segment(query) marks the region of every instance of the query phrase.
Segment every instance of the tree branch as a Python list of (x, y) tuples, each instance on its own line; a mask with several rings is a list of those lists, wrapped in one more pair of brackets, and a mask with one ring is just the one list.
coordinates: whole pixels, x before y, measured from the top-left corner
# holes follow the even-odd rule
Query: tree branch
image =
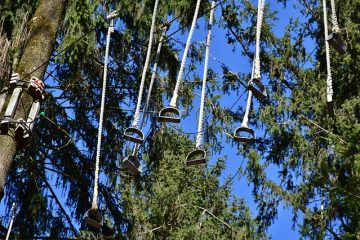
[(77, 235), (77, 232), (70, 218), (67, 214), (61, 203), (55, 193), (51, 186), (44, 175), (42, 174), (40, 174), (41, 177), (44, 181), (47, 187), (51, 193), (57, 203), (64, 215), (70, 225), (72, 231), (75, 236)]

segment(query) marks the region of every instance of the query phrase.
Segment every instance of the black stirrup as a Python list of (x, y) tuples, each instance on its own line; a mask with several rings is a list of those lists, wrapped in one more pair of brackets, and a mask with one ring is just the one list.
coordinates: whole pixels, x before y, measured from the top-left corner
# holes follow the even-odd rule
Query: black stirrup
[(195, 149), (195, 150), (191, 152), (187, 155), (186, 162), (187, 166), (198, 165), (206, 163), (206, 152), (204, 150), (200, 149)]
[(180, 112), (177, 108), (171, 107), (166, 107), (168, 108), (163, 108), (159, 113), (158, 121), (163, 122), (180, 123), (180, 120), (181, 116)]
[(103, 226), (103, 219), (101, 214), (99, 210), (97, 209), (91, 208), (85, 213), (84, 220), (87, 225), (98, 230)]
[(144, 135), (142, 131), (135, 127), (129, 127), (125, 129), (124, 134), (125, 139), (126, 139), (135, 143), (142, 144), (144, 140)]
[(254, 78), (250, 80), (248, 84), (248, 89), (252, 91), (253, 95), (259, 100), (262, 101), (266, 100), (267, 96), (267, 93), (266, 88), (263, 84), (259, 78)]
[(255, 132), (251, 129), (247, 127), (238, 127), (234, 132), (234, 140), (237, 141), (245, 143), (251, 143), (255, 141)]
[(328, 37), (328, 41), (331, 46), (340, 54), (345, 54), (346, 52), (346, 46), (341, 37), (339, 33), (332, 32)]
[(329, 116), (333, 117), (335, 116), (334, 103), (333, 101), (327, 101), (327, 105)]
[(136, 156), (132, 155), (130, 155), (124, 159), (123, 162), (124, 166), (135, 176), (140, 174), (140, 169), (139, 171), (140, 164)]

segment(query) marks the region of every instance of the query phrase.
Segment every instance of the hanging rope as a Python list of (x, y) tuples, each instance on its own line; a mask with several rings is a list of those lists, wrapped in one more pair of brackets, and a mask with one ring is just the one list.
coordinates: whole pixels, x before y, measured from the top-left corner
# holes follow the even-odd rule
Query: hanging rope
[(102, 137), (103, 122), (105, 103), (106, 92), (107, 74), (107, 69), (109, 54), (110, 40), (111, 34), (114, 30), (114, 23), (112, 19), (107, 33), (106, 46), (104, 63), (103, 80), (102, 92), (101, 101), (100, 111), (99, 122), (98, 134), (97, 145), (96, 158), (95, 169), (94, 190), (92, 204), (92, 208), (97, 210), (98, 206), (97, 202), (98, 198), (98, 187), (99, 175), (100, 153)]
[(159, 57), (161, 52), (162, 46), (168, 27), (166, 25), (163, 29), (162, 34), (160, 38), (158, 46), (154, 63), (150, 83), (146, 100), (144, 107), (142, 119), (140, 126), (140, 129), (142, 129), (145, 122), (146, 117), (149, 104), (153, 86), (157, 74)]
[(16, 210), (16, 203), (14, 202), (11, 209), (11, 214), (12, 214), (10, 223), (8, 229), (7, 234), (5, 240), (9, 240), (10, 239), (10, 235), (12, 230), (12, 227), (14, 222)]
[(336, 14), (336, 9), (335, 0), (331, 0), (331, 4), (332, 18), (332, 22), (333, 26), (332, 27), (332, 31), (335, 33), (339, 33), (340, 31), (340, 30), (337, 17)]
[(188, 52), (190, 47), (191, 42), (195, 27), (197, 19), (200, 6), (201, 0), (197, 0), (197, 2), (194, 14), (193, 19), (188, 38), (186, 44), (182, 59), (181, 65), (179, 71), (175, 87), (173, 94), (173, 96), (170, 103), (170, 107), (176, 107), (177, 103), (178, 93), (180, 85), (181, 80), (182, 81), (184, 70)]
[(264, 8), (265, 4), (265, 0), (259, 0), (258, 3), (257, 23), (256, 34), (256, 38), (255, 57), (255, 72), (254, 77), (259, 79), (261, 78), (260, 59), (260, 42), (262, 23)]
[(326, 91), (327, 95), (327, 102), (332, 102), (333, 91), (332, 82), (331, 63), (330, 49), (328, 41), (328, 35), (327, 9), (326, 0), (323, 0), (323, 5), (324, 23), (325, 43), (326, 58), (327, 70), (327, 82), (326, 80), (327, 87)]
[(204, 117), (204, 107), (205, 103), (206, 85), (207, 79), (208, 67), (210, 51), (211, 37), (213, 22), (214, 14), (215, 0), (213, 0), (211, 4), (210, 19), (209, 18), (208, 32), (206, 46), (205, 55), (205, 59), (203, 77), (202, 89), (201, 96), (200, 109), (198, 127), (198, 133), (196, 139), (196, 143), (195, 147), (198, 148), (200, 147), (202, 141), (203, 131), (202, 132)]
[[(241, 126), (242, 127), (248, 127), (248, 123), (251, 106), (252, 100), (252, 92), (250, 89), (248, 92), (248, 96), (247, 101), (245, 113), (243, 119)], [(251, 78), (252, 79), (254, 75), (255, 63), (254, 61), (253, 64)]]
[[(260, 60), (260, 41), (262, 22), (265, 3), (265, 0), (259, 0), (258, 3), (257, 21), (256, 38), (255, 54), (252, 69), (251, 79), (255, 78), (259, 78), (261, 77)], [(241, 126), (244, 127), (248, 127), (248, 123), (251, 106), (252, 100), (252, 92), (253, 91), (249, 90), (246, 107), (246, 109)]]
[(155, 3), (153, 11), (151, 27), (149, 40), (147, 52), (145, 63), (143, 69), (141, 81), (140, 86), (139, 93), (137, 101), (136, 109), (133, 122), (132, 127), (137, 127), (139, 120), (140, 110), (142, 99), (142, 98), (144, 87), (145, 80), (148, 67), (150, 61), (151, 49), (152, 51), (153, 38), (155, 29), (156, 17), (159, 0), (156, 0)]
[[(161, 37), (160, 38), (158, 46), (154, 63), (152, 73), (151, 80), (150, 82), (146, 100), (144, 107), (143, 112), (142, 118), (140, 126), (140, 130), (142, 130), (143, 126), (144, 126), (147, 115), (148, 108), (152, 91), (153, 85), (154, 84), (158, 69), (158, 63), (162, 47), (163, 42), (167, 32), (168, 26), (164, 26)], [(137, 144), (136, 143), (133, 152), (133, 154), (136, 155), (139, 147), (141, 145)]]

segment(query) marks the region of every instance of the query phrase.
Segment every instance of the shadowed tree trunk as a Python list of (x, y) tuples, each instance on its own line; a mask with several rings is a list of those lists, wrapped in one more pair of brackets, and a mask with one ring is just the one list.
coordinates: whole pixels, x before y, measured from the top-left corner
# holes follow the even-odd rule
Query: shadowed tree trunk
[[(32, 75), (42, 80), (54, 46), (56, 34), (61, 21), (67, 0), (41, 0), (39, 5), (33, 17), (29, 23), (29, 36), (26, 44), (16, 72), (19, 73), (22, 78), (26, 77), (25, 81), (29, 81)], [(5, 185), (11, 165), (18, 149), (18, 145), (14, 138), (14, 132), (12, 128), (7, 134), (0, 135), (0, 201), (3, 196), (4, 185)], [(31, 107), (32, 101), (32, 97), (23, 90), (15, 116), (15, 119), (21, 118), (26, 119)]]

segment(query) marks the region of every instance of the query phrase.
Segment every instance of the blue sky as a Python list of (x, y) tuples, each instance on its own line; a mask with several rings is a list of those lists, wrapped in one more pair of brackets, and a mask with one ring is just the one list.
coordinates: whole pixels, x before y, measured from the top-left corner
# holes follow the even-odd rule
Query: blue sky
[[(250, 73), (251, 69), (251, 63), (248, 58), (242, 57), (239, 51), (233, 51), (233, 47), (226, 44), (225, 36), (226, 32), (221, 27), (215, 26), (213, 29), (213, 36), (211, 46), (210, 54), (230, 68), (232, 72)], [(299, 239), (298, 228), (292, 229), (293, 225), (292, 219), (293, 215), (291, 209), (287, 209), (281, 204), (278, 209), (278, 217), (272, 226), (269, 228), (268, 233), (272, 238), (277, 240), (286, 239)], [(300, 20), (304, 20), (296, 8), (294, 8), (293, 3), (289, 3), (285, 9), (282, 3), (275, 3), (275, 1), (267, 1), (272, 10), (276, 10), (280, 13), (277, 14), (278, 20), (273, 22), (275, 35), (282, 36), (284, 29), (289, 22), (291, 17), (299, 17)], [(235, 145), (223, 143), (224, 148), (221, 154), (213, 157), (209, 161), (210, 165), (214, 163), (216, 157), (227, 155), (227, 169), (222, 180), (224, 182), (225, 177), (234, 175), (237, 171), (241, 163), (245, 166), (247, 160), (237, 155), (237, 150)], [(245, 198), (254, 216), (257, 212), (256, 206), (251, 195), (252, 187), (248, 185), (245, 177), (236, 177), (232, 186), (233, 192), (236, 196)], [(186, 132), (196, 132), (196, 123), (200, 98), (195, 96), (194, 105), (194, 109), (188, 118), (182, 119), (181, 128)], [(204, 19), (199, 19), (198, 22), (199, 27), (194, 34), (193, 42), (200, 41), (204, 41), (207, 33), (204, 27), (206, 23)], [(241, 89), (237, 96), (229, 96), (223, 95), (221, 100), (222, 106), (230, 108), (233, 104), (235, 99), (242, 94), (245, 89)], [(220, 75), (222, 74), (221, 65), (211, 57), (208, 65)], [(270, 166), (267, 172), (269, 178), (277, 182), (277, 173), (278, 169), (274, 166)], [(305, 45), (309, 53), (315, 48), (313, 40), (307, 39)], [(236, 109), (240, 104), (244, 109), (246, 104), (247, 91), (242, 97), (235, 107)], [(203, 65), (199, 65), (197, 71), (198, 75), (202, 77)], [(215, 16), (218, 21), (221, 13), (218, 6)], [(186, 42), (186, 33), (185, 36), (177, 36), (177, 39)], [(264, 131), (256, 130), (256, 135), (261, 136)], [(225, 141), (225, 135), (219, 135), (220, 140)], [(240, 126), (240, 122), (233, 124), (234, 128)], [(194, 91), (200, 95), (201, 88)], [(241, 49), (240, 45), (236, 45), (237, 49)], [(255, 109), (259, 107), (255, 102)], [(310, 63), (307, 63), (306, 67), (310, 66)], [(195, 139), (195, 135), (190, 136)], [(301, 221), (301, 217), (297, 220)]]
[[(210, 51), (212, 56), (223, 62), (234, 72), (249, 73), (251, 70), (251, 64), (247, 58), (242, 57), (238, 51), (232, 51), (232, 46), (226, 45), (225, 33), (223, 29), (216, 26), (213, 29), (213, 37)], [(299, 236), (297, 232), (298, 229), (292, 230), (292, 215), (291, 210), (285, 208), (281, 205), (278, 210), (279, 211), (278, 218), (275, 222), (269, 229), (268, 233), (272, 236), (272, 239), (297, 239)], [(283, 4), (267, 1), (270, 5), (272, 10), (279, 10), (278, 16), (279, 20), (275, 22), (274, 30), (276, 35), (281, 36), (285, 27), (289, 22), (290, 17), (301, 17), (297, 10), (292, 7), (292, 3), (288, 3), (287, 8), (283, 8)], [(243, 161), (245, 166), (247, 160), (237, 155), (237, 148), (231, 144), (224, 143), (224, 148), (221, 154), (209, 160), (209, 164), (213, 164), (216, 157), (228, 155), (227, 168), (224, 177), (235, 174)], [(247, 183), (243, 176), (242, 178), (235, 178), (233, 185), (233, 193), (237, 196), (245, 198), (254, 216), (257, 211), (256, 206), (252, 198), (251, 193), (252, 188)], [(182, 120), (181, 127), (185, 132), (196, 132), (197, 120), (197, 111), (200, 101), (200, 97), (195, 97), (194, 102), (194, 108), (190, 116)], [(198, 41), (205, 41), (206, 32), (205, 27), (205, 19), (198, 19), (199, 28), (195, 32), (193, 42)], [(237, 97), (224, 95), (221, 101), (224, 107), (230, 107), (234, 102)], [(209, 66), (221, 75), (222, 71), (220, 64), (210, 57)], [(277, 176), (277, 169), (274, 167), (270, 167), (268, 173), (270, 178), (276, 180)], [(235, 107), (245, 106), (247, 96), (246, 92)], [(0, 216), (8, 215), (4, 206), (4, 201), (2, 201), (0, 207)], [(174, 37), (182, 41), (186, 42), (187, 33), (182, 36), (178, 33)], [(313, 41), (307, 42), (308, 50), (310, 51), (314, 48)], [(201, 77), (203, 70), (203, 65), (199, 65), (197, 71)], [(218, 7), (216, 14), (216, 19), (219, 19), (220, 12)], [(225, 135), (219, 135), (220, 140), (225, 141)], [(240, 122), (233, 124), (234, 128), (240, 126)], [(261, 136), (263, 131), (257, 131), (257, 135)], [(201, 89), (196, 89), (195, 92), (200, 94)], [(177, 26), (173, 26), (173, 29), (176, 30)], [(254, 105), (256, 109), (260, 105)], [(239, 94), (246, 90), (242, 89)], [(173, 31), (169, 29), (169, 34)], [(196, 135), (191, 135), (194, 139)], [(180, 60), (182, 52), (180, 52)], [(57, 192), (61, 195), (61, 191)]]

